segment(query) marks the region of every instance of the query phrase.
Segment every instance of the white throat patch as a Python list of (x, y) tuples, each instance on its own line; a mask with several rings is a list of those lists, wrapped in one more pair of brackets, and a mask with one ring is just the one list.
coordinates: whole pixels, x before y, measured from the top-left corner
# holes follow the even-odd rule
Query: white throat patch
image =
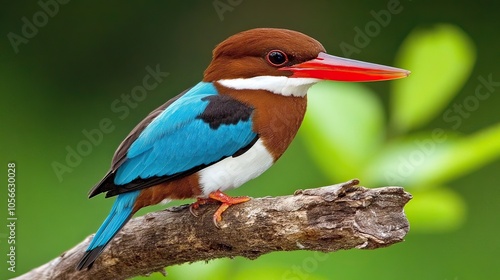
[(280, 95), (289, 96), (304, 97), (311, 86), (320, 81), (319, 79), (311, 78), (291, 78), (283, 76), (258, 76), (256, 77), (248, 78), (226, 79), (219, 80), (217, 82), (226, 87), (239, 90), (266, 90)]

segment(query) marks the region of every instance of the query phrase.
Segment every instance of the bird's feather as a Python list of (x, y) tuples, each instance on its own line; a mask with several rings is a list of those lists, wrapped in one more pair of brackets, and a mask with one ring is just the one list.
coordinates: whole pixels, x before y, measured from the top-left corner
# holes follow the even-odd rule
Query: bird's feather
[(77, 266), (78, 271), (85, 268), (91, 267), (97, 257), (101, 254), (105, 247), (110, 241), (132, 216), (134, 204), (141, 191), (136, 191), (119, 195), (113, 205), (111, 212), (96, 233), (81, 260)]
[(187, 92), (168, 106), (153, 119), (147, 125), (130, 145), (120, 165), (116, 167), (116, 171), (108, 173), (101, 183), (93, 190), (91, 194), (107, 191), (109, 196), (144, 188), (169, 180), (190, 174), (230, 156), (236, 156), (246, 149), (255, 142), (258, 136), (252, 129), (251, 115), (254, 109), (228, 96), (219, 95), (213, 84), (202, 82)]
[(121, 166), (126, 159), (126, 155), (128, 150), (130, 146), (135, 140), (150, 123), (154, 119), (162, 112), (174, 102), (191, 90), (189, 88), (166, 102), (159, 107), (154, 110), (145, 118), (134, 127), (134, 128), (120, 144), (114, 154), (112, 161), (111, 168), (103, 178), (89, 191), (89, 198), (91, 198), (97, 194), (111, 190), (115, 188), (115, 186), (113, 178), (117, 168)]

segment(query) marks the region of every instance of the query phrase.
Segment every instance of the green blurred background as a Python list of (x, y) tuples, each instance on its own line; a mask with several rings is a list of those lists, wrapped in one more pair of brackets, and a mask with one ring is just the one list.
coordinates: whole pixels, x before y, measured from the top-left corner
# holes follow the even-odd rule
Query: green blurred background
[[(325, 82), (314, 89), (305, 126), (282, 159), (263, 176), (230, 193), (258, 196), (291, 194), (295, 189), (318, 187), (357, 177), (368, 187), (398, 184), (415, 194), (407, 209), (412, 228), (404, 242), (384, 249), (369, 251), (355, 250), (324, 254), (309, 252), (272, 253), (253, 261), (243, 259), (219, 260), (167, 268), (169, 279), (491, 279), (500, 276), (500, 242), (496, 235), (500, 232), (498, 173), (500, 168), (499, 127), (500, 86), (492, 86), (489, 96), (470, 105), (481, 77), (500, 81), (498, 48), (499, 4), (491, 1), (268, 1), (222, 0), (218, 1), (72, 2), (48, 7), (53, 13), (44, 18), (42, 5), (37, 2), (4, 1), (0, 14), (0, 32), (3, 36), (0, 57), (1, 118), (2, 122), (1, 153), (6, 175), (8, 162), (16, 162), (17, 184), (16, 273), (7, 271), (7, 227), (0, 230), (2, 262), (0, 279), (17, 276), (54, 258), (96, 231), (114, 202), (101, 196), (88, 201), (87, 192), (107, 172), (114, 150), (131, 129), (148, 113), (171, 97), (200, 81), (216, 44), (236, 32), (256, 27), (280, 27), (301, 31), (321, 41), (329, 53), (367, 61), (410, 68), (414, 73), (407, 81), (377, 83), (349, 86)], [(400, 160), (415, 151), (415, 141), (424, 141), (437, 129), (446, 131), (447, 140), (411, 172), (395, 179), (382, 174), (401, 168)], [(127, 105), (128, 111), (118, 111), (112, 106), (124, 106), (122, 95), (129, 95), (148, 73), (147, 67), (155, 68), (169, 75), (139, 100)], [(86, 150), (86, 154), (69, 166), (66, 162), (67, 150), (76, 149), (87, 138), (83, 132), (97, 130), (102, 119), (108, 119), (114, 128)], [(316, 124), (319, 119), (327, 131), (348, 131), (362, 140), (358, 147), (342, 147), (342, 136), (324, 135)], [(335, 148), (355, 153), (369, 146), (371, 150), (361, 156), (359, 162), (342, 162), (347, 156), (335, 154)], [(474, 108), (451, 122), (442, 113), (467, 103)], [(7, 225), (7, 189), (5, 176), (4, 190), (0, 192), (1, 218)], [(360, 99), (320, 97), (322, 93), (336, 89)], [(399, 11), (378, 24), (374, 15), (390, 9)], [(357, 29), (364, 30), (368, 26), (370, 34), (361, 45)], [(359, 127), (346, 112), (338, 114), (336, 108), (351, 108)], [(67, 172), (55, 174), (54, 162), (68, 166)], [(37, 23), (36, 31), (22, 29), (26, 21)], [(346, 53), (346, 44), (356, 48), (356, 52)], [(147, 279), (162, 278), (157, 272)], [(439, 80), (449, 81), (438, 87)], [(165, 206), (146, 209), (151, 211)]]

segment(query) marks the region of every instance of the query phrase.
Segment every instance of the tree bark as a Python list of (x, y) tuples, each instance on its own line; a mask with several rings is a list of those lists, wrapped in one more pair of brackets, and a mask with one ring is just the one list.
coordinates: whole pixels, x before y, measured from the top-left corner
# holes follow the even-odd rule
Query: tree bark
[(133, 219), (120, 231), (91, 269), (77, 272), (75, 267), (93, 236), (88, 237), (82, 242), (53, 260), (15, 279), (122, 279), (154, 272), (164, 272), (165, 267), (178, 264), (209, 260), (218, 258), (239, 256), (254, 259), (264, 254), (276, 251), (308, 250), (326, 252), (331, 252), (343, 249), (374, 249), (388, 246), (401, 241), (409, 230), (409, 224), (402, 207), (413, 197), (400, 187), (387, 187), (372, 189), (357, 186), (358, 179), (344, 183), (315, 189), (299, 190), (290, 196), (256, 198), (244, 203), (230, 207), (224, 214), (220, 229), (215, 227), (212, 221), (212, 216), (217, 206), (208, 204), (200, 207), (198, 218), (191, 215), (186, 206), (174, 207)]

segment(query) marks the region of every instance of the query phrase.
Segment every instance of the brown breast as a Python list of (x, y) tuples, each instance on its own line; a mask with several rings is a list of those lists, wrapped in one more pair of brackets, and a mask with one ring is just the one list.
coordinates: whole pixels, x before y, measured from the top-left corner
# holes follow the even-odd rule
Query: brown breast
[(221, 94), (229, 95), (234, 98), (251, 106), (255, 109), (253, 116), (253, 130), (257, 132), (267, 148), (272, 154), (275, 161), (281, 156), (288, 147), (295, 136), (302, 122), (306, 109), (307, 101), (306, 97), (283, 96), (263, 90), (240, 90), (236, 91), (214, 83), (220, 95)]

